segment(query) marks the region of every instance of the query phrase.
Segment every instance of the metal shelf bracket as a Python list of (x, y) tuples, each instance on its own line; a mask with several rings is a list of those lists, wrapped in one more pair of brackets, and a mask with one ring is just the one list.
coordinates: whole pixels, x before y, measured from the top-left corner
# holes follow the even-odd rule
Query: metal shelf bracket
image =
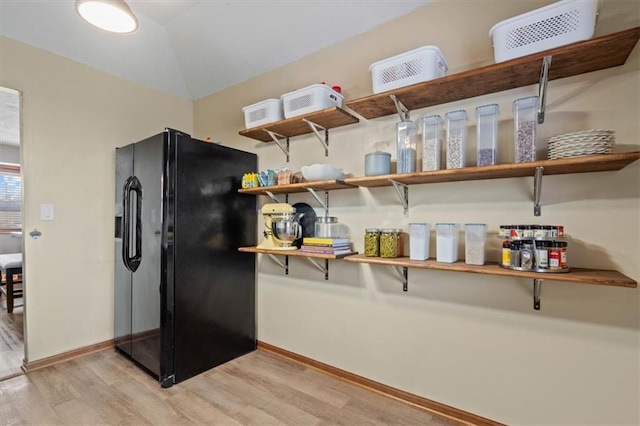
[(265, 191), (265, 194), (271, 198), (274, 202), (278, 203), (282, 202), (270, 191)]
[[(404, 216), (408, 218), (409, 195), (409, 190), (408, 185), (398, 182), (392, 179), (388, 179), (393, 185), (396, 192), (402, 203), (404, 210)], [(402, 191), (401, 189), (402, 186)]]
[(541, 293), (542, 279), (534, 279), (534, 289), (533, 302), (534, 310), (540, 310), (540, 297)]
[(262, 129), (268, 133), (273, 140), (283, 152), (286, 156), (286, 162), (289, 162), (290, 150), (290, 144), (289, 137), (282, 135), (266, 129)]
[(534, 178), (534, 216), (541, 216), (541, 202), (542, 182), (544, 167), (538, 166), (535, 171)]
[(549, 74), (549, 70), (552, 60), (552, 56), (544, 56), (542, 64), (538, 90), (539, 104), (538, 103), (537, 120), (538, 124), (544, 124), (546, 103), (547, 86)]
[(325, 274), (325, 280), (328, 280), (329, 272), (329, 263), (328, 259), (324, 259), (324, 266), (320, 265), (315, 259), (309, 257), (305, 258), (311, 263), (318, 269), (321, 271)]
[(390, 98), (394, 103), (401, 121), (406, 122), (406, 121), (410, 121), (410, 112), (408, 109), (395, 95), (391, 94), (392, 95), (389, 95)]
[(281, 262), (275, 255), (268, 253), (267, 252), (267, 256), (270, 258), (281, 267), (285, 270), (285, 275), (288, 275), (289, 269), (289, 264), (288, 259), (289, 261), (289, 256), (285, 256), (285, 263)]
[(321, 200), (317, 193), (313, 188), (309, 187), (305, 188), (314, 198), (321, 206), (325, 211), (325, 217), (327, 217), (329, 213), (329, 195), (328, 191), (325, 191), (325, 198), (324, 202)]
[[(303, 117), (302, 121), (306, 122), (309, 126), (312, 131), (323, 146), (325, 150), (325, 157), (329, 156), (328, 155), (329, 135), (328, 129), (325, 128)], [(320, 133), (320, 132), (322, 129), (324, 132), (324, 139)]]
[(408, 267), (402, 267), (402, 271), (401, 272), (400, 267), (392, 265), (391, 266), (396, 273), (399, 277), (403, 285), (403, 291), (407, 292), (408, 290)]

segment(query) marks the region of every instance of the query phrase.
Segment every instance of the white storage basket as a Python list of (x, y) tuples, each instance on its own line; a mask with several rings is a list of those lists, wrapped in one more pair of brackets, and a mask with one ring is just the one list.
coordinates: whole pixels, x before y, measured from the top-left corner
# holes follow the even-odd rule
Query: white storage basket
[(289, 118), (337, 106), (342, 108), (344, 100), (343, 96), (325, 84), (314, 84), (280, 96), (283, 104), (285, 118)]
[(424, 46), (374, 63), (369, 68), (371, 72), (372, 78), (373, 93), (376, 94), (417, 83), (439, 78), (443, 76), (449, 68), (442, 54), (438, 48), (434, 46)]
[(598, 0), (563, 0), (542, 8), (502, 21), (491, 28), (489, 35), (493, 40), (495, 61), (500, 62), (550, 49), (572, 43), (589, 39), (593, 37), (598, 9)]
[(268, 99), (242, 108), (244, 113), (245, 125), (247, 129), (278, 121), (283, 120), (284, 118), (282, 104), (281, 100), (277, 99)]

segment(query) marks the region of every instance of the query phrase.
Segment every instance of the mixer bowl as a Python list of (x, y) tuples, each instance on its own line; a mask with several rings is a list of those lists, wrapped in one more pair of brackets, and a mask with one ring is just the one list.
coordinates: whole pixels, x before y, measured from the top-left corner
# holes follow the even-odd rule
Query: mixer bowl
[(291, 219), (279, 218), (278, 219), (274, 218), (272, 222), (271, 229), (275, 240), (284, 247), (290, 247), (296, 239), (301, 238), (302, 229), (300, 225), (297, 221)]

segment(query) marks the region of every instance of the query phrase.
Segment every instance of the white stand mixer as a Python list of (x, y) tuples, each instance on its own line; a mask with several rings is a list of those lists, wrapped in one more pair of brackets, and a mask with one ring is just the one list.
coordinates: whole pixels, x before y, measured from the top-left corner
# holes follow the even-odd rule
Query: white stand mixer
[(265, 205), (260, 209), (265, 221), (264, 239), (256, 248), (275, 250), (297, 250), (297, 247), (293, 245), (294, 241), (301, 237), (302, 229), (300, 225), (295, 219), (295, 215), (296, 209), (287, 203), (270, 203)]

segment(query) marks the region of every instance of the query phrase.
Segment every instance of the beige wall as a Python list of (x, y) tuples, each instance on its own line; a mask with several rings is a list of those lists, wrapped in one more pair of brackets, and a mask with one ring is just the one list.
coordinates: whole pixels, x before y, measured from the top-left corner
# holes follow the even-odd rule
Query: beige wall
[[(193, 102), (173, 97), (7, 38), (0, 38), (0, 85), (22, 91), (23, 115), (22, 149), (24, 194), (24, 230), (28, 232), (36, 228), (43, 233), (41, 239), (25, 239), (26, 318), (27, 360), (32, 361), (113, 338), (114, 192), (115, 148), (140, 140), (170, 127), (191, 133)], [(55, 204), (55, 221), (40, 221), (41, 203)]]
[[(511, 424), (639, 424), (639, 290), (545, 281), (542, 292), (542, 311), (532, 310), (532, 280), (409, 270), (409, 293), (403, 293), (393, 271), (374, 266), (331, 262), (329, 281), (303, 259), (290, 259), (290, 276), (286, 276), (268, 257), (259, 257), (258, 300), (258, 339), (430, 399)], [(532, 179), (526, 178), (411, 186), (409, 219), (404, 217), (393, 188), (356, 189), (331, 192), (331, 213), (350, 227), (356, 249), (362, 251), (364, 228), (397, 225), (408, 229), (408, 222), (485, 222), (494, 233), (502, 223), (563, 223), (570, 237), (570, 265), (617, 269), (638, 281), (640, 162), (620, 171), (544, 178), (542, 218), (532, 216)], [(244, 125), (241, 107), (320, 81), (343, 86), (347, 100), (372, 93), (368, 66), (373, 62), (422, 45), (439, 45), (453, 72), (493, 63), (493, 53), (487, 34), (492, 24), (550, 1), (513, 2), (505, 1), (450, 1), (426, 6), (412, 14), (194, 103), (194, 132), (197, 137), (209, 136), (225, 144), (258, 153), (261, 169), (287, 166), (279, 147), (238, 136)], [(564, 132), (603, 128), (615, 129), (620, 151), (640, 148), (640, 48), (636, 48), (624, 66), (549, 83), (547, 120), (538, 132), (542, 139)], [(311, 135), (291, 139), (291, 168), (295, 170), (306, 164), (330, 162), (356, 175), (363, 175), (364, 154), (380, 146), (393, 153), (395, 115), (332, 130), (329, 157), (325, 158), (319, 142)], [(506, 162), (513, 156), (511, 102), (517, 98), (536, 94), (537, 87), (532, 86), (412, 112), (412, 119), (465, 107), (471, 115), (476, 106), (494, 102), (500, 104), (500, 160)], [(596, 35), (600, 35), (640, 25), (640, 11), (636, 1), (604, 1)], [(293, 194), (289, 201), (316, 204), (309, 195)], [(473, 118), (470, 123), (470, 157), (474, 159), (475, 129)], [(491, 239), (489, 260), (498, 260), (498, 240)]]

